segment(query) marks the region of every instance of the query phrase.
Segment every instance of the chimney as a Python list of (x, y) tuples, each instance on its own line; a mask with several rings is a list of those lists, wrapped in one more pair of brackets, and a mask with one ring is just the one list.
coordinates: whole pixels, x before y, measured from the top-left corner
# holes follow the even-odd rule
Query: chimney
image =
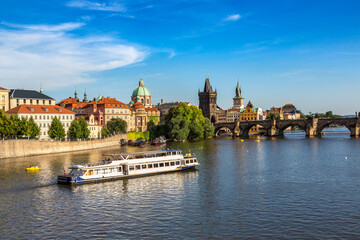
[(161, 104), (163, 104), (163, 99), (161, 99)]

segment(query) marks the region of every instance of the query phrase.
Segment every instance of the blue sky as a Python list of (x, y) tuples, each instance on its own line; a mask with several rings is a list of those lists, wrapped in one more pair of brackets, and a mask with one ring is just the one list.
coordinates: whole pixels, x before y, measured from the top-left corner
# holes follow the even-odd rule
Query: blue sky
[(162, 100), (167, 101), (188, 101), (198, 105), (197, 89), (203, 88), (205, 75), (209, 73), (211, 83), (218, 93), (218, 105), (225, 109), (231, 107), (237, 81), (239, 79), (245, 101), (251, 100), (254, 105), (265, 109), (291, 102), (305, 113), (331, 110), (339, 114), (350, 114), (360, 110), (360, 13), (360, 1), (333, 0), (315, 1), (296, 0), (272, 1), (206, 1), (173, 0), (169, 1), (142, 1), (44, 0), (1, 0), (0, 17), (0, 85), (7, 88), (39, 89), (41, 81), (45, 92), (58, 101), (73, 95), (75, 84), (81, 97), (86, 86), (89, 97), (101, 95), (114, 97), (127, 103), (141, 76), (152, 93), (154, 105)]

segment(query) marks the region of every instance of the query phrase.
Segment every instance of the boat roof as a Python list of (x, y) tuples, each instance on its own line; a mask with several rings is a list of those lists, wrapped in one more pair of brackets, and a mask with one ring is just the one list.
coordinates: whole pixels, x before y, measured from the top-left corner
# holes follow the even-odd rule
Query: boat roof
[(140, 155), (151, 155), (161, 153), (173, 152), (180, 151), (180, 152), (183, 150), (177, 149), (170, 149), (166, 150), (157, 151), (141, 152), (128, 153), (118, 154), (107, 154), (103, 156), (110, 156), (114, 157), (119, 156), (123, 156)]

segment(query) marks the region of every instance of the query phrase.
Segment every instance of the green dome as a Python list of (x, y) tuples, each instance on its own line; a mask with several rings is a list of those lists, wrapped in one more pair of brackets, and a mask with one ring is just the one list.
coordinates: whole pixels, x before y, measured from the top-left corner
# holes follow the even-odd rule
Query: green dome
[(149, 90), (144, 86), (144, 83), (141, 79), (139, 82), (139, 86), (135, 88), (132, 94), (133, 97), (146, 96), (151, 96), (151, 94)]

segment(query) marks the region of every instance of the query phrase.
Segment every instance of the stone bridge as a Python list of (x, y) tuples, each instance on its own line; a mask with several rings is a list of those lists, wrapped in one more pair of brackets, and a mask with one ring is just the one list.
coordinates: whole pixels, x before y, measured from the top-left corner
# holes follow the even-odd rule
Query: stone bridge
[(261, 126), (266, 136), (283, 136), (284, 130), (289, 127), (293, 127), (297, 126), (306, 132), (306, 136), (320, 136), (323, 129), (330, 126), (334, 124), (344, 126), (349, 129), (350, 135), (356, 137), (360, 135), (360, 117), (356, 117), (354, 118), (339, 118), (335, 119), (321, 118), (310, 118), (306, 119), (286, 120), (260, 120), (248, 121), (226, 122), (218, 122), (214, 124), (215, 130), (215, 134), (218, 135), (219, 130), (224, 129), (228, 129), (232, 132), (233, 136), (241, 136), (245, 137), (249, 135), (249, 131), (252, 127), (256, 125)]

